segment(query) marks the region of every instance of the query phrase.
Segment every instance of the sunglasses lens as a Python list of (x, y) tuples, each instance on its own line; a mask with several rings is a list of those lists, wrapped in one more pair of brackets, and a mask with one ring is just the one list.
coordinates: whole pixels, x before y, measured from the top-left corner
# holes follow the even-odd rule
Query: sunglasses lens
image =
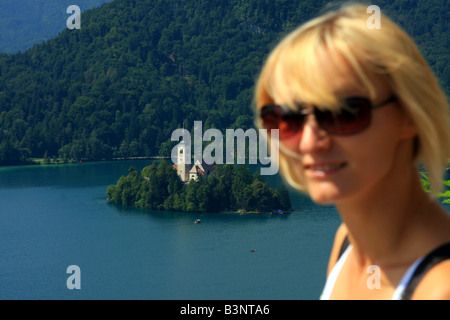
[[(371, 112), (372, 106), (369, 99), (362, 97), (352, 97), (344, 99), (344, 104), (339, 112), (334, 112), (326, 110), (322, 111), (316, 107), (314, 109), (314, 115), (320, 127), (331, 134), (344, 135), (355, 134), (365, 129), (370, 125), (371, 117)], [(266, 105), (261, 110), (261, 118), (265, 129), (267, 129), (269, 134), (271, 129), (279, 129), (279, 139), (285, 139), (293, 136), (303, 129), (306, 115), (298, 112), (286, 112), (280, 105)]]
[(262, 123), (264, 128), (268, 130), (274, 129), (278, 129), (279, 120), (280, 114), (276, 111), (276, 106), (272, 105), (268, 105), (270, 106), (264, 106), (261, 110), (261, 117)]
[(316, 108), (315, 116), (321, 127), (331, 134), (343, 135), (356, 133), (363, 130), (368, 127), (370, 123), (371, 107), (370, 101), (365, 98), (349, 98), (345, 100), (345, 104), (341, 110), (337, 113), (329, 111), (321, 111)]
[(268, 130), (268, 134), (270, 134), (270, 130), (275, 129), (279, 129), (279, 139), (285, 139), (291, 137), (298, 133), (302, 128), (304, 121), (304, 115), (296, 113), (285, 112), (279, 105), (270, 105), (262, 108), (261, 113), (262, 122), (264, 128)]
[(294, 113), (290, 113), (283, 116), (283, 118), (279, 126), (279, 138), (282, 139), (291, 137), (295, 135), (303, 128), (304, 120), (304, 115)]

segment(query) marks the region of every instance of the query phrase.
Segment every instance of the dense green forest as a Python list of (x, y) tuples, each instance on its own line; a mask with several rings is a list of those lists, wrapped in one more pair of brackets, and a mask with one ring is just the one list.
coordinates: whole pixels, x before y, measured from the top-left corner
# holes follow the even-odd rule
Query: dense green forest
[(116, 185), (112, 185), (107, 188), (107, 197), (119, 205), (134, 206), (147, 209), (160, 210), (171, 210), (189, 212), (218, 212), (222, 211), (261, 212), (271, 212), (275, 210), (289, 210), (291, 205), (287, 188), (282, 184), (278, 190), (272, 188), (264, 181), (258, 173), (252, 174), (249, 168), (244, 165), (217, 165), (212, 175), (206, 176), (200, 176), (198, 181), (193, 180), (186, 184), (182, 183), (173, 167), (167, 161), (161, 160), (158, 165), (156, 161), (146, 167), (139, 173), (134, 167), (130, 167), (128, 175), (120, 178)]
[[(22, 53), (12, 54), (0, 54), (0, 165), (18, 164), (30, 158), (57, 157), (67, 160), (99, 160), (121, 157), (169, 155), (174, 143), (170, 141), (172, 131), (185, 125), (190, 131), (195, 120), (202, 121), (204, 130), (214, 127), (222, 130), (226, 128), (251, 128), (253, 124), (250, 106), (254, 81), (263, 62), (270, 50), (281, 37), (300, 24), (322, 12), (329, 1), (321, 0), (116, 0), (82, 13), (80, 30), (65, 29), (57, 36)], [(439, 78), (446, 92), (450, 93), (449, 6), (447, 0), (419, 1), (402, 0), (390, 1), (377, 1), (382, 11), (399, 23), (415, 38), (426, 58)]]

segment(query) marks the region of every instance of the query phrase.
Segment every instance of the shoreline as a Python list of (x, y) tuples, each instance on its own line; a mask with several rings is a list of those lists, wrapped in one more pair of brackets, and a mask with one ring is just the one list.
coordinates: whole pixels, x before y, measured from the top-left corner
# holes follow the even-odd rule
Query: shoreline
[[(93, 163), (98, 162), (119, 161), (142, 160), (150, 160), (171, 159), (171, 156), (135, 156), (131, 157), (117, 157), (109, 159), (95, 159), (91, 160), (87, 159), (81, 159), (77, 160), (73, 159), (67, 160), (65, 161), (59, 158), (51, 158), (47, 161), (44, 160), (44, 158), (28, 158), (27, 162), (8, 165), (0, 165), (0, 168), (14, 167), (31, 166), (61, 165), (70, 164)], [(446, 173), (450, 173), (450, 158), (449, 160), (449, 165), (445, 169)], [(422, 167), (418, 167), (420, 172), (426, 173)]]
[(170, 157), (162, 156), (153, 156), (151, 157), (125, 157), (108, 159), (90, 160), (84, 160), (86, 159), (75, 161), (77, 160), (61, 161), (63, 160), (52, 161), (44, 163), (43, 158), (31, 158), (27, 163), (7, 165), (0, 165), (0, 169), (3, 169), (17, 167), (25, 167), (48, 166), (71, 165), (75, 165), (87, 163), (96, 163), (107, 162), (122, 161), (145, 160), (153, 160), (170, 159)]
[(229, 211), (207, 212), (185, 211), (178, 211), (159, 209), (148, 209), (142, 208), (135, 206), (129, 205), (131, 206), (126, 206), (118, 204), (112, 199), (108, 198), (104, 198), (105, 201), (117, 206), (124, 207), (136, 208), (141, 209), (147, 212), (156, 211), (156, 212), (163, 211), (179, 212), (185, 214), (201, 215), (206, 214), (221, 214), (246, 215), (287, 215), (295, 211), (292, 209), (286, 210), (258, 211), (246, 211), (242, 209), (235, 211)]

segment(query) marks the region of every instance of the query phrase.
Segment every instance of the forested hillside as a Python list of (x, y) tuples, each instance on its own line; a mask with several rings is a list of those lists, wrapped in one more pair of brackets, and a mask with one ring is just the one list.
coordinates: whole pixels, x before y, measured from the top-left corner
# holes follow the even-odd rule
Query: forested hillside
[[(0, 54), (0, 164), (14, 164), (31, 157), (55, 157), (94, 160), (118, 157), (169, 155), (173, 144), (170, 139), (173, 130), (184, 125), (191, 130), (194, 120), (203, 121), (203, 130), (210, 128), (250, 128), (253, 124), (250, 107), (254, 82), (265, 57), (276, 42), (285, 34), (306, 20), (320, 13), (328, 1), (308, 0), (116, 0), (82, 14), (82, 29), (66, 29), (53, 39), (21, 53), (10, 55)], [(450, 88), (449, 19), (449, 6), (447, 0), (421, 1), (398, 0), (394, 1), (378, 1), (379, 7), (412, 34), (448, 93)]]

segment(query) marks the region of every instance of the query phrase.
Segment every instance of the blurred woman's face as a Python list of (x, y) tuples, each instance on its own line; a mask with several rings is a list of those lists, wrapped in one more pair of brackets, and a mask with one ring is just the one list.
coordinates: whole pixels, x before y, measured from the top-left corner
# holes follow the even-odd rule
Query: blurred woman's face
[[(415, 127), (403, 113), (394, 101), (372, 111), (371, 124), (363, 131), (350, 135), (334, 135), (328, 133), (320, 127), (312, 114), (308, 115), (302, 132), (281, 141), (284, 147), (300, 156), (301, 161), (292, 161), (291, 164), (304, 178), (307, 190), (311, 197), (315, 202), (324, 204), (350, 200), (362, 195), (369, 196), (375, 194), (394, 179), (402, 179), (400, 167), (409, 166), (412, 162), (411, 148), (412, 144), (412, 139), (416, 134)], [(320, 58), (325, 67), (323, 76), (327, 78), (331, 90), (336, 93), (342, 98), (353, 96), (369, 97), (358, 86), (356, 75), (348, 64), (343, 58), (333, 59), (340, 64), (339, 69), (325, 52)], [(376, 90), (376, 97), (371, 101), (375, 105), (386, 100), (392, 95), (391, 91), (375, 74), (369, 77)], [(274, 101), (279, 105), (287, 101)]]

